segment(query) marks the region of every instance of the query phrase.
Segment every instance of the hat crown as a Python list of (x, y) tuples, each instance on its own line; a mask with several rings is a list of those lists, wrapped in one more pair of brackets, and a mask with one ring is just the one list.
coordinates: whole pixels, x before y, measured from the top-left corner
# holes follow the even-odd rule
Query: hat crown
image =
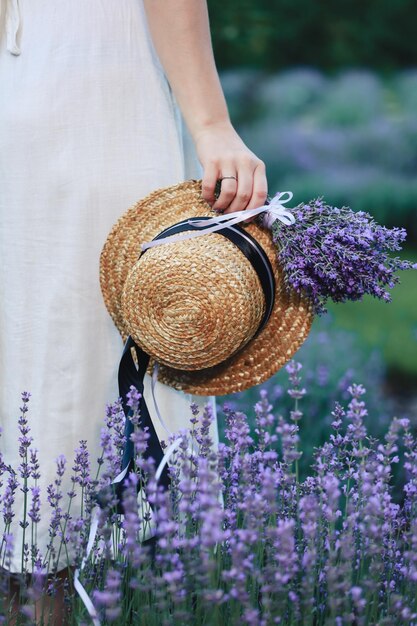
[(265, 300), (261, 283), (251, 264), (234, 244), (218, 234), (210, 234), (184, 242), (180, 241), (150, 249), (138, 259), (128, 274), (122, 293), (122, 311), (128, 332), (142, 349), (164, 365), (182, 370), (199, 370), (219, 364), (234, 354), (250, 341), (256, 332), (265, 312)]

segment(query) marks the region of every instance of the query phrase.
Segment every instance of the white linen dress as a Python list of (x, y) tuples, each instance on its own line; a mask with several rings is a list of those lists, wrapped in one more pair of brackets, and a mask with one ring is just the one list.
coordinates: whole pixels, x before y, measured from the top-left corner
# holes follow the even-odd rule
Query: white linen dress
[[(150, 39), (142, 0), (0, 0), (0, 423), (2, 430), (0, 443), (5, 462), (17, 470), (21, 461), (18, 451), (18, 422), (22, 391), (30, 391), (29, 422), (40, 464), (41, 516), (37, 532), (37, 544), (43, 555), (49, 540), (50, 506), (47, 501), (47, 485), (53, 481), (56, 471), (55, 459), (63, 453), (68, 461), (62, 492), (68, 491), (75, 449), (81, 440), (86, 440), (95, 477), (106, 404), (117, 400), (117, 371), (123, 343), (104, 305), (99, 284), (99, 254), (112, 225), (129, 206), (154, 189), (200, 176), (200, 169), (169, 86)], [(190, 426), (190, 401), (214, 404), (214, 398), (189, 396), (158, 383), (156, 391), (160, 411), (172, 432)], [(9, 570), (17, 573), (21, 567), (21, 530), (18, 525), (23, 516), (23, 498), (19, 488), (12, 527), (15, 538), (15, 549)], [(166, 440), (166, 434), (154, 414), (148, 375), (145, 381), (145, 397), (159, 437)], [(79, 496), (71, 503), (73, 516), (79, 512)], [(218, 431), (214, 422), (211, 435), (217, 447)], [(68, 560), (63, 554), (60, 564), (64, 568)], [(0, 534), (5, 529), (0, 516)]]

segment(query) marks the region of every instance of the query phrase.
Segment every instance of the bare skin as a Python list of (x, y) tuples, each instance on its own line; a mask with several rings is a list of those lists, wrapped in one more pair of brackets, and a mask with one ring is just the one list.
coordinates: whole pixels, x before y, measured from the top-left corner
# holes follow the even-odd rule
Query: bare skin
[[(264, 164), (244, 143), (232, 126), (213, 56), (206, 0), (143, 0), (153, 42), (177, 101), (194, 142), (203, 170), (203, 197), (216, 209), (227, 213), (255, 208), (264, 204), (267, 194), (267, 183)], [(36, 602), (36, 620), (43, 610), (54, 610), (50, 625), (63, 625), (63, 587), (53, 600), (45, 596)], [(216, 201), (214, 193), (217, 180), (228, 176), (236, 177), (226, 179), (222, 182), (220, 195)], [(69, 573), (67, 569), (58, 573), (63, 582)], [(13, 590), (18, 598), (18, 587)]]
[[(216, 209), (222, 210), (226, 213), (254, 208), (264, 204), (267, 194), (267, 183), (264, 164), (243, 142), (232, 126), (214, 60), (212, 49), (206, 0), (143, 0), (154, 44), (194, 142), (204, 171), (203, 180), (203, 196)], [(234, 176), (239, 180), (227, 179), (222, 182), (220, 197), (215, 201), (214, 192), (217, 179), (225, 176)]]
[[(37, 598), (29, 601), (33, 608), (33, 623), (37, 625), (52, 626), (65, 626), (71, 622), (66, 618), (64, 610), (64, 584), (69, 575), (69, 569), (73, 572), (75, 568), (65, 568), (56, 574), (56, 592), (54, 598), (44, 593)], [(14, 578), (10, 578), (10, 586), (6, 603), (7, 608), (10, 612), (10, 616), (7, 622), (9, 626), (14, 626), (19, 623), (18, 619), (20, 610), (19, 601), (20, 585)], [(30, 575), (28, 584), (30, 585)]]

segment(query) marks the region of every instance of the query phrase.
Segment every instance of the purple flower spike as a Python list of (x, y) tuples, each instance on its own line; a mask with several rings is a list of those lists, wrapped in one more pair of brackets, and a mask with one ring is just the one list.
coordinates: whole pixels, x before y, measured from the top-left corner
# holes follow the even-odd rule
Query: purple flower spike
[[(138, 509), (138, 497), (137, 493), (138, 477), (133, 471), (125, 480), (126, 487), (123, 493), (123, 504), (125, 513), (123, 519), (122, 526), (125, 532), (124, 554), (130, 559), (134, 568), (139, 568), (146, 559), (140, 543), (140, 535), (142, 527), (142, 523)], [(143, 500), (142, 507), (143, 509), (146, 503)]]
[(31, 486), (31, 490), (32, 496), (32, 500), (31, 507), (28, 514), (32, 520), (34, 524), (40, 522), (40, 487), (36, 486), (36, 487)]
[[(298, 362), (294, 361), (290, 361), (285, 368), (289, 375), (289, 380), (292, 387), (287, 392), (290, 397), (295, 400), (298, 400), (304, 397), (306, 393), (306, 388), (300, 388), (301, 381), (301, 377), (298, 375), (302, 368), (302, 364)], [(296, 415), (294, 419), (299, 419), (301, 416)]]
[(80, 446), (76, 449), (75, 453), (75, 459), (73, 469), (74, 474), (71, 479), (74, 483), (78, 483), (81, 487), (85, 488), (89, 485), (91, 480), (90, 475), (90, 466), (89, 453), (87, 447), (87, 442), (84, 440), (80, 440)]
[(38, 450), (36, 449), (30, 449), (30, 463), (29, 467), (31, 476), (35, 481), (39, 479), (40, 477), (39, 464), (38, 455), (37, 457)]
[(13, 508), (14, 503), (15, 499), (15, 493), (19, 483), (14, 472), (10, 473), (8, 478), (6, 488), (3, 497), (3, 506), (2, 511), (3, 515), (3, 519), (6, 527), (11, 523), (13, 518), (15, 515)]
[(311, 300), (314, 312), (320, 315), (326, 311), (325, 305), (329, 298), (338, 303), (350, 300), (361, 300), (366, 293), (388, 302), (392, 299), (385, 287), (391, 288), (400, 281), (396, 274), (397, 270), (416, 269), (416, 264), (389, 256), (389, 252), (401, 250), (401, 245), (407, 236), (405, 230), (400, 228), (388, 229), (376, 223), (369, 213), (352, 211), (349, 207), (336, 208), (326, 204), (321, 197), (306, 204), (301, 204), (292, 209), (296, 222), (290, 226), (284, 225), (277, 219), (272, 226), (273, 239), (277, 247), (278, 259), (284, 270), (286, 288), (305, 295)]
[(128, 392), (126, 396), (127, 400), (126, 399), (127, 405), (133, 410), (131, 411), (136, 412), (139, 410), (139, 406), (140, 402), (142, 396), (141, 395), (138, 391), (135, 386), (131, 385), (130, 387), (130, 391)]
[(103, 591), (95, 590), (93, 594), (93, 600), (96, 605), (101, 611), (109, 622), (114, 621), (121, 615), (122, 610), (120, 605), (120, 601), (122, 596), (120, 588), (121, 582), (121, 577), (119, 572), (113, 569), (109, 569), (107, 573), (105, 587)]

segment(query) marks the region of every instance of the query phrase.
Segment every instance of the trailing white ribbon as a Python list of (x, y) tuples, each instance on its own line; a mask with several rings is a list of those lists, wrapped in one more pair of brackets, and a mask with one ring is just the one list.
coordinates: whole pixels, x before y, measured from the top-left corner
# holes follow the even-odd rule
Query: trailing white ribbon
[[(74, 586), (88, 612), (94, 626), (101, 626), (101, 622), (99, 618), (98, 613), (89, 595), (80, 581), (80, 575), (86, 564), (89, 556), (93, 548), (96, 536), (98, 531), (100, 507), (96, 505), (92, 513), (88, 542), (85, 554), (82, 560), (80, 567), (75, 570), (74, 575)], [(183, 440), (180, 434), (171, 444), (166, 451), (156, 470), (155, 477), (156, 482), (159, 482), (164, 468), (175, 451)], [(159, 410), (155, 395), (155, 389), (158, 373), (158, 366), (156, 363), (153, 371), (151, 391), (156, 414), (163, 427), (169, 436), (174, 436), (174, 434), (166, 425)], [(126, 478), (129, 464), (112, 480), (111, 484), (115, 484), (119, 483)], [(192, 446), (188, 445), (187, 451), (192, 454), (194, 453)]]
[(241, 211), (237, 211), (227, 214), (220, 215), (213, 218), (203, 220), (198, 218), (189, 218), (188, 223), (192, 226), (201, 227), (202, 230), (192, 231), (174, 235), (168, 238), (159, 239), (144, 243), (141, 246), (142, 251), (159, 245), (181, 241), (218, 231), (225, 227), (229, 227), (252, 218), (263, 213), (266, 214), (263, 222), (266, 227), (270, 228), (277, 219), (286, 225), (291, 225), (295, 223), (295, 218), (289, 209), (283, 206), (293, 198), (293, 193), (290, 191), (284, 191), (276, 194), (268, 205), (263, 205), (253, 209)]
[[(80, 575), (85, 566), (89, 556), (93, 548), (98, 529), (99, 521), (100, 507), (96, 506), (92, 513), (92, 519), (89, 534), (88, 542), (85, 554), (82, 560), (81, 566), (74, 571), (74, 586), (80, 597), (94, 625), (95, 626), (101, 626), (101, 622), (99, 618), (98, 613), (89, 595), (80, 581)], [(165, 466), (182, 441), (182, 437), (177, 437), (177, 439), (169, 446), (157, 468), (155, 475), (155, 481), (159, 481)], [(126, 476), (129, 465), (112, 481), (111, 485), (121, 482)], [(192, 448), (188, 445), (188, 450), (192, 452)]]
[(158, 377), (159, 366), (157, 362), (154, 363), (152, 378), (151, 381), (151, 389), (154, 406), (155, 412), (162, 426), (168, 435), (168, 436), (172, 436), (174, 433), (168, 428), (163, 419), (158, 406), (155, 393), (155, 389)]

